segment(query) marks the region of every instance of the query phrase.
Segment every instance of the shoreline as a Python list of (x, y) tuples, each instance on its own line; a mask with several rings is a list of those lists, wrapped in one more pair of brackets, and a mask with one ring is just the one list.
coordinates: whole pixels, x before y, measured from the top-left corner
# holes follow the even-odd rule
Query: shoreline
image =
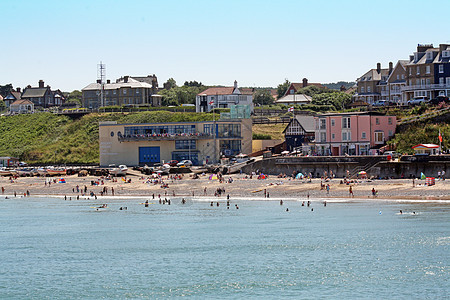
[[(121, 178), (117, 178), (117, 183), (94, 176), (80, 177), (76, 175), (64, 176), (66, 183), (53, 183), (49, 185), (44, 183), (50, 180), (58, 182), (59, 177), (20, 177), (12, 182), (6, 177), (0, 178), (0, 187), (5, 189), (0, 197), (14, 199), (14, 191), (19, 198), (29, 191), (31, 197), (76, 197), (91, 198), (90, 193), (97, 195), (98, 200), (111, 198), (115, 199), (124, 198), (151, 198), (154, 193), (156, 200), (160, 194), (162, 198), (184, 198), (197, 201), (204, 201), (214, 199), (218, 201), (226, 200), (227, 194), (232, 199), (267, 201), (318, 201), (338, 201), (342, 202), (361, 201), (414, 201), (450, 203), (450, 180), (436, 181), (435, 186), (425, 186), (425, 180), (415, 180), (415, 187), (412, 186), (412, 180), (408, 179), (374, 180), (359, 180), (355, 183), (348, 184), (341, 184), (342, 179), (336, 178), (323, 183), (330, 186), (329, 194), (325, 188), (321, 189), (321, 179), (301, 180), (271, 176), (267, 179), (244, 179), (245, 174), (227, 175), (223, 176), (224, 182), (220, 183), (216, 180), (210, 180), (208, 175), (202, 176), (198, 179), (193, 179), (187, 174), (180, 180), (172, 180), (163, 175), (163, 179), (169, 188), (162, 188), (160, 183), (156, 184), (148, 183), (149, 176), (129, 176), (131, 183), (124, 182)], [(213, 195), (218, 188), (226, 190), (219, 198)], [(349, 189), (351, 185), (355, 197), (349, 197)], [(372, 197), (372, 188), (379, 192), (377, 197)], [(81, 191), (86, 186), (87, 193), (83, 196)], [(91, 185), (91, 181), (98, 181), (100, 185)], [(109, 192), (101, 196), (104, 187)], [(115, 192), (113, 198), (111, 192), (112, 187)], [(78, 184), (80, 192), (75, 192)], [(205, 196), (204, 188), (208, 189)], [(265, 198), (264, 191), (268, 194)]]

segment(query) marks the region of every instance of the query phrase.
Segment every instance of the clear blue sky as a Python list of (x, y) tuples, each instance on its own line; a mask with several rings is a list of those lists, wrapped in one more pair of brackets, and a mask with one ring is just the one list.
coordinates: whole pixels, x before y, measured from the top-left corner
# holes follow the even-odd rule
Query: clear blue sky
[(83, 0), (70, 1), (0, 0), (2, 39), (0, 84), (12, 83), (14, 87), (36, 86), (41, 78), (54, 89), (58, 88), (64, 91), (80, 90), (97, 79), (97, 64), (102, 60), (106, 65), (107, 78), (114, 80), (124, 75), (143, 76), (156, 73), (160, 85), (172, 76), (180, 85), (187, 80), (196, 80), (208, 85), (231, 85), (236, 79), (240, 86), (276, 86), (287, 78), (292, 82), (300, 82), (305, 76), (311, 82), (353, 81), (380, 61), (385, 68), (389, 62), (408, 58), (419, 43), (450, 43), (449, 15), (450, 1), (383, 0), (379, 1), (327, 1), (323, 0), (295, 1), (244, 1), (198, 1), (178, 0), (143, 1)]

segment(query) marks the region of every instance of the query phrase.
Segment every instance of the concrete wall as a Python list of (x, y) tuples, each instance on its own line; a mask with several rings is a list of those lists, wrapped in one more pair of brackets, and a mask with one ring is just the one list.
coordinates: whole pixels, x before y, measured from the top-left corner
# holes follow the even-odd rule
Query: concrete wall
[(440, 160), (436, 159), (425, 161), (411, 161), (387, 162), (385, 156), (329, 157), (274, 157), (262, 160), (246, 166), (242, 169), (246, 173), (256, 172), (258, 171), (267, 174), (276, 175), (282, 173), (290, 175), (294, 172), (301, 172), (304, 174), (312, 173), (314, 177), (322, 176), (325, 170), (329, 174), (331, 170), (338, 177), (343, 177), (347, 175), (347, 170), (351, 171), (360, 166), (364, 166), (372, 160), (377, 159), (381, 160), (378, 164), (368, 170), (368, 177), (372, 176), (384, 178), (389, 177), (399, 178), (420, 177), (422, 172), (429, 177), (436, 177), (438, 171), (445, 170), (450, 179), (450, 156), (446, 157), (442, 156)]
[(282, 140), (253, 140), (252, 143), (252, 153), (266, 149), (268, 147), (272, 147), (279, 144), (283, 142)]

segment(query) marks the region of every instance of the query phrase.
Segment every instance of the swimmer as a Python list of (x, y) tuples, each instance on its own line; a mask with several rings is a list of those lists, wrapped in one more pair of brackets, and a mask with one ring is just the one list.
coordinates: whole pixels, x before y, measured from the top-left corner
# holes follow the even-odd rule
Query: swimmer
[(325, 200), (324, 202), (324, 207), (328, 206), (327, 205), (327, 202)]
[(312, 209), (311, 207), (311, 211), (314, 211), (313, 207)]
[(216, 206), (219, 207), (219, 203), (218, 201)]
[(402, 214), (403, 213), (401, 209), (399, 213)]
[(301, 206), (305, 206), (305, 202), (303, 201), (301, 205)]
[(214, 206), (212, 201), (210, 204), (211, 208), (212, 207)]
[(286, 208), (286, 212), (289, 212), (289, 210), (290, 209)]
[(283, 205), (283, 200), (280, 200), (280, 205)]

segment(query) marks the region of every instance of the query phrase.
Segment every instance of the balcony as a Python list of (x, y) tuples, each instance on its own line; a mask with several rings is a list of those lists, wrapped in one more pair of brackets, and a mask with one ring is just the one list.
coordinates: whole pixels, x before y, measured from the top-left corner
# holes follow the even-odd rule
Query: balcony
[(381, 91), (381, 96), (389, 96), (389, 91)]
[(408, 85), (401, 88), (402, 91), (406, 91), (423, 90), (433, 90), (448, 89), (450, 88), (450, 84), (425, 84), (421, 85)]
[(128, 135), (118, 134), (118, 140), (121, 142), (144, 141), (156, 141), (167, 140), (171, 141), (180, 140), (188, 140), (211, 139), (213, 138), (213, 134), (211, 134), (198, 132), (196, 133), (192, 133), (170, 134), (136, 134)]

